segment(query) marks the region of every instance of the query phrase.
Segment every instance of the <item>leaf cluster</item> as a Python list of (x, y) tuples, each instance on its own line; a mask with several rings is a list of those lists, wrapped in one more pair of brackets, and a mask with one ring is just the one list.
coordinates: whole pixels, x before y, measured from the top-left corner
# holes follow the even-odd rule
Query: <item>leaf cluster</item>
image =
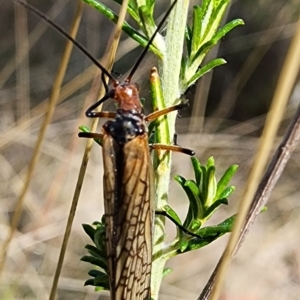
[(213, 157), (208, 158), (206, 165), (202, 165), (197, 158), (193, 157), (191, 159), (194, 171), (195, 179), (187, 179), (180, 175), (175, 176), (175, 180), (180, 184), (186, 194), (189, 201), (189, 206), (187, 214), (183, 223), (176, 212), (168, 205), (162, 209), (175, 220), (177, 224), (181, 225), (186, 231), (198, 236), (198, 237), (193, 236), (182, 231), (180, 226), (177, 227), (177, 236), (172, 244), (173, 250), (176, 246), (176, 254), (182, 253), (200, 248), (212, 242), (221, 236), (231, 231), (234, 220), (234, 215), (228, 218), (216, 225), (203, 227), (205, 223), (215, 212), (220, 206), (228, 204), (228, 198), (235, 190), (235, 186), (228, 186), (229, 183), (236, 171), (238, 167), (237, 165), (231, 165), (225, 172), (218, 182), (215, 175), (216, 169)]
[(185, 57), (182, 58), (181, 73), (181, 91), (183, 92), (190, 86), (196, 82), (202, 76), (216, 67), (226, 63), (226, 61), (222, 58), (218, 58), (214, 59), (202, 66), (201, 65), (204, 59), (209, 52), (219, 41), (222, 38), (233, 29), (237, 26), (245, 24), (241, 19), (233, 20), (221, 27), (220, 26), (222, 19), (230, 0), (203, 0), (201, 5), (195, 5), (193, 8), (193, 13), (192, 24), (186, 26), (185, 36), (187, 52)]
[(105, 227), (103, 219), (102, 222), (94, 222), (92, 226), (88, 224), (82, 224), (83, 228), (86, 233), (91, 239), (93, 241), (94, 245), (89, 244), (84, 247), (89, 251), (89, 255), (83, 256), (81, 260), (92, 264), (92, 265), (97, 267), (97, 269), (91, 269), (88, 273), (92, 278), (85, 281), (85, 285), (91, 285), (97, 287), (97, 290), (109, 290), (109, 282), (107, 261), (106, 257), (105, 238)]
[[(228, 33), (237, 26), (245, 24), (242, 19), (235, 19), (220, 27), (221, 22), (230, 0), (202, 0), (200, 5), (193, 6), (193, 14), (191, 24), (186, 26), (185, 34), (186, 50), (186, 55), (182, 59), (180, 77), (180, 92), (182, 94), (201, 77), (216, 67), (227, 63), (223, 58), (216, 58), (201, 66), (205, 58), (211, 49)], [(129, 0), (128, 12), (131, 17), (136, 23), (139, 28), (135, 28), (125, 21), (122, 28), (125, 33), (142, 46), (145, 47), (155, 31), (157, 27), (154, 18), (154, 14), (155, 0)], [(95, 0), (83, 0), (88, 4), (103, 14), (109, 19), (115, 23), (117, 22), (118, 16), (114, 11), (102, 3)], [(158, 33), (149, 49), (159, 58), (163, 59), (166, 45), (163, 37)], [(121, 4), (122, 0), (112, 0), (115, 2)]]

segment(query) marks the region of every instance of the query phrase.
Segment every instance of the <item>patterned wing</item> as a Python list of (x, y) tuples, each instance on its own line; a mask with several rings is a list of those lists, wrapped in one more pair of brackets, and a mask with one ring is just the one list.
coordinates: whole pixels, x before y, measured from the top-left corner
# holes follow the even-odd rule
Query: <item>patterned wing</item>
[(150, 285), (152, 246), (152, 216), (153, 212), (150, 196), (150, 173), (151, 167), (148, 147), (147, 134), (137, 137), (120, 148), (109, 135), (105, 135), (103, 140), (104, 180), (105, 213), (106, 217), (106, 245), (108, 257), (108, 264), (110, 273), (111, 297), (112, 300), (139, 300), (150, 299)]

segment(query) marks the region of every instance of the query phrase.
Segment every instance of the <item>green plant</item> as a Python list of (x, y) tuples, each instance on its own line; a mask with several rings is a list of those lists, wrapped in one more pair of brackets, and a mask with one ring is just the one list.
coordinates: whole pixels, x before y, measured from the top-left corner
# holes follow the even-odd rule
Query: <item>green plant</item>
[[(193, 19), (190, 25), (186, 25), (189, 2), (179, 0), (170, 16), (165, 37), (157, 34), (150, 49), (158, 58), (159, 73), (162, 80), (157, 76), (151, 81), (152, 105), (156, 111), (175, 104), (186, 89), (202, 76), (217, 66), (224, 64), (225, 60), (221, 58), (215, 59), (202, 66), (203, 60), (216, 43), (236, 26), (244, 24), (242, 20), (233, 20), (220, 28), (220, 23), (230, 0), (203, 0), (201, 4), (193, 7)], [(157, 217), (154, 240), (152, 275), (152, 295), (157, 299), (165, 264), (168, 258), (174, 255), (202, 247), (230, 230), (233, 220), (232, 216), (220, 224), (206, 228), (202, 227), (205, 222), (221, 204), (226, 204), (228, 196), (233, 192), (234, 188), (226, 186), (238, 166), (231, 166), (225, 173), (221, 180), (216, 184), (214, 160), (210, 158), (205, 166), (201, 166), (197, 159), (192, 159), (195, 175), (195, 180), (187, 180), (180, 176), (176, 177), (188, 196), (190, 204), (188, 213), (182, 225), (193, 233), (199, 234), (199, 238), (192, 237), (179, 230), (176, 238), (171, 244), (166, 245), (164, 239), (164, 217)], [(156, 28), (153, 16), (155, 1), (151, 0), (132, 0), (129, 5), (128, 12), (144, 35), (127, 23), (123, 24), (123, 31), (144, 47)], [(155, 195), (158, 211), (166, 211), (177, 223), (182, 224), (175, 211), (169, 206), (167, 197), (170, 179), (171, 153), (154, 152), (153, 165), (155, 176)], [(103, 223), (95, 223), (94, 226), (84, 225), (85, 230), (94, 242), (96, 246), (87, 246), (91, 256), (82, 258), (100, 267), (105, 271), (105, 253), (102, 242), (98, 239), (104, 237)], [(176, 114), (172, 113), (165, 117), (161, 118), (151, 126), (150, 134), (155, 128), (153, 138), (156, 143), (171, 144), (175, 129)], [(83, 0), (116, 23), (117, 15), (106, 6), (94, 0)], [(105, 289), (109, 286), (102, 271), (92, 271), (91, 275), (95, 279), (89, 280), (85, 284), (91, 284)], [(184, 41), (186, 45), (186, 51), (183, 55)], [(120, 4), (120, 0), (114, 0)]]

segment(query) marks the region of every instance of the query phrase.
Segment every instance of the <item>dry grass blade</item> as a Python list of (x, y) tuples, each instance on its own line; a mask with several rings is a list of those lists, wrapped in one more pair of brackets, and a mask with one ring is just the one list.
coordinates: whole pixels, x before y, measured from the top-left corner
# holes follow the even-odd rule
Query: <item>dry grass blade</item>
[[(13, 235), (19, 222), (21, 216), (24, 200), (25, 198), (38, 161), (41, 148), (46, 132), (48, 126), (50, 122), (54, 112), (56, 103), (59, 97), (60, 89), (62, 83), (69, 59), (71, 52), (73, 44), (71, 43), (67, 43), (63, 57), (55, 80), (50, 98), (49, 106), (45, 116), (45, 118), (41, 128), (39, 134), (34, 150), (31, 162), (30, 162), (28, 167), (24, 185), (20, 193), (19, 197), (17, 201), (16, 208), (12, 220), (8, 236), (4, 242), (1, 250), (0, 263), (0, 272), (2, 272), (6, 258), (8, 247), (13, 237)], [(74, 22), (71, 34), (75, 36), (79, 25), (81, 12), (82, 8), (80, 3), (79, 5), (75, 22)]]
[(283, 67), (279, 79), (268, 116), (267, 117), (265, 128), (262, 135), (258, 151), (248, 181), (244, 194), (242, 202), (230, 239), (221, 259), (220, 266), (216, 276), (216, 283), (210, 299), (214, 300), (219, 299), (219, 295), (222, 287), (226, 271), (229, 265), (239, 238), (241, 229), (246, 218), (252, 199), (261, 179), (262, 174), (265, 167), (281, 120), (288, 100), (297, 75), (299, 71), (300, 59), (299, 55), (300, 51), (300, 23), (299, 21), (297, 31), (292, 41)]
[(298, 143), (300, 138), (300, 105), (298, 108), (292, 121), (283, 140), (277, 149), (266, 173), (262, 179), (254, 198), (253, 204), (250, 209), (247, 219), (243, 228), (244, 235), (240, 237), (235, 252), (240, 248), (242, 242), (250, 227), (254, 222), (261, 209), (266, 203), (269, 197), (285, 166)]
[(30, 104), (29, 89), (29, 59), (28, 55), (29, 51), (28, 30), (27, 25), (27, 11), (19, 6), (15, 6), (15, 14), (16, 36), (16, 60), (18, 65), (17, 72), (17, 92), (16, 99), (22, 99), (22, 101), (17, 101), (17, 119), (20, 119), (23, 115), (29, 117)]

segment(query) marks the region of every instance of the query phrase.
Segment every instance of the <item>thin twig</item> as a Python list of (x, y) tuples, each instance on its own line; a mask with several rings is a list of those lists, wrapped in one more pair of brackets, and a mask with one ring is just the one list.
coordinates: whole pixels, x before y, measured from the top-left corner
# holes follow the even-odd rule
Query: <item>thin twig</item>
[(30, 105), (29, 80), (30, 77), (29, 72), (29, 55), (28, 57), (29, 49), (28, 31), (27, 24), (27, 11), (19, 6), (15, 6), (15, 25), (16, 53), (16, 65), (19, 67), (16, 67), (16, 95), (17, 103), (16, 107), (17, 123), (22, 116), (29, 118)]

